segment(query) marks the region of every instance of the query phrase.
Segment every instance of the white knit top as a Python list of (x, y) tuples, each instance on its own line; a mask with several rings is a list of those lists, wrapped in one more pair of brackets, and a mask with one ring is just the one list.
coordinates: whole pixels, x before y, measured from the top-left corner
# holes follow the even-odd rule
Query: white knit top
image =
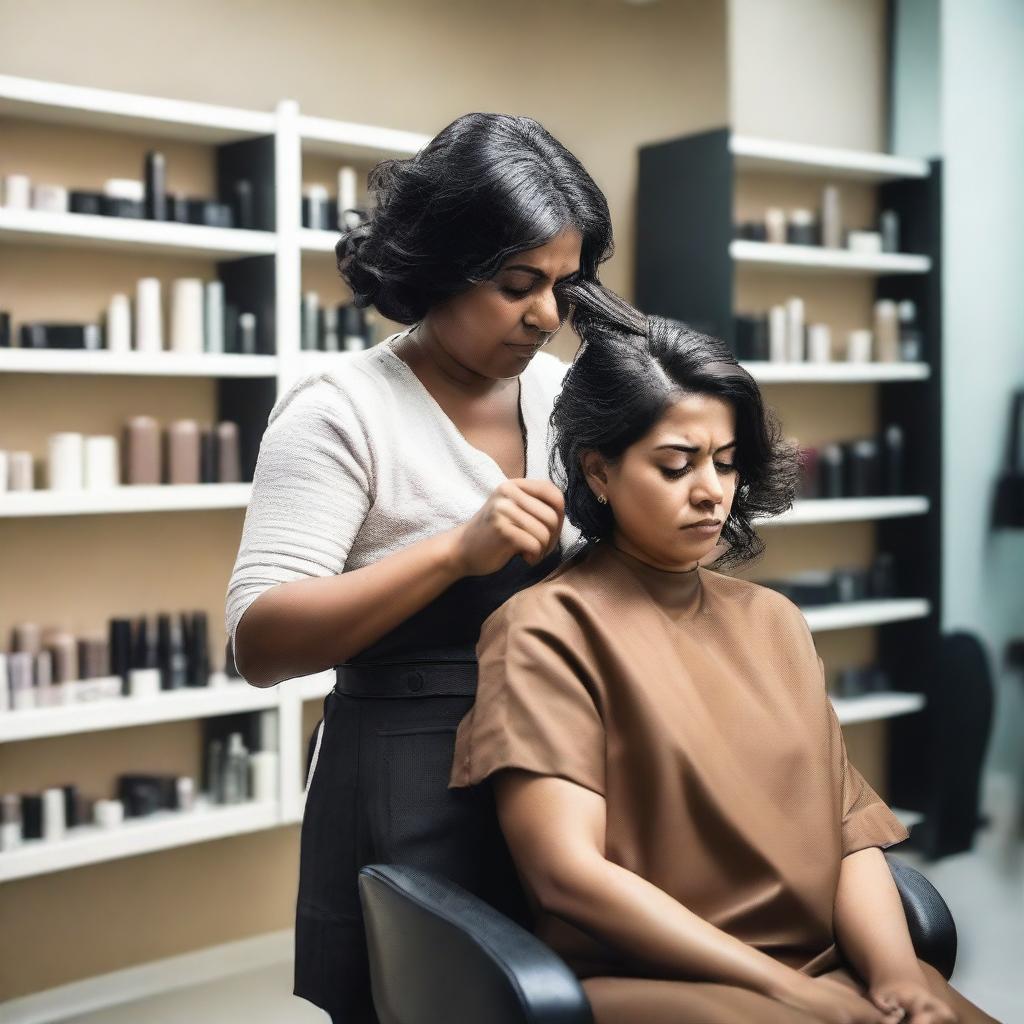
[[(468, 521), (506, 476), (494, 459), (470, 444), (392, 347), (402, 332), (363, 352), (343, 358), (337, 371), (312, 373), (296, 381), (274, 404), (261, 442), (239, 550), (226, 595), (225, 624), (232, 646), (242, 614), (261, 593), (282, 582), (333, 575), (370, 564), (397, 550)], [(520, 406), (527, 433), (527, 477), (548, 479), (548, 419), (568, 365), (544, 352), (536, 354), (520, 378)], [(578, 532), (566, 521), (560, 538), (564, 551), (578, 539)]]

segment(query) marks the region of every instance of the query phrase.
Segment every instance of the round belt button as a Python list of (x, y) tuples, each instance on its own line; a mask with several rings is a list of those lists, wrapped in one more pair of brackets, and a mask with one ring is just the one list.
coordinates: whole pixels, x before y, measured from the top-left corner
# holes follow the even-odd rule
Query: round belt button
[(421, 672), (415, 671), (408, 675), (406, 680), (408, 689), (412, 692), (419, 692), (424, 687), (424, 678)]

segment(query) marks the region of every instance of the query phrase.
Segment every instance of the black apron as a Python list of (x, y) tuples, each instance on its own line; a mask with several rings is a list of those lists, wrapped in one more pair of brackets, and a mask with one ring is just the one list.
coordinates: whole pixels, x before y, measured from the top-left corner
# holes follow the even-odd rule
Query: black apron
[(472, 705), (477, 675), (475, 648), (483, 621), (512, 595), (542, 579), (560, 563), (558, 548), (534, 568), (517, 555), (497, 574), (460, 579), (428, 605), (336, 671), (336, 685), (327, 697), (302, 824), (299, 886), (296, 917), (294, 993), (325, 1009), (337, 1024), (377, 1024), (372, 1004), (365, 937), (357, 884), (358, 869), (369, 863), (402, 863), (436, 871), (472, 891), (524, 925), (529, 925), (526, 904), (497, 822), (490, 786), (448, 790), (456, 727)]

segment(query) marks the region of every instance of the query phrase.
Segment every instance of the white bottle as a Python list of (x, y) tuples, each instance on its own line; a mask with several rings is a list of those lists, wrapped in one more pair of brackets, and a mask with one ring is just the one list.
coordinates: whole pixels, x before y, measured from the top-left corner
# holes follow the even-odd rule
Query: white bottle
[(107, 336), (107, 349), (112, 352), (127, 352), (131, 350), (131, 308), (128, 296), (124, 294), (116, 294), (111, 297), (108, 307), (106, 320)]
[(172, 352), (193, 354), (202, 353), (204, 345), (204, 288), (201, 279), (178, 279), (173, 282), (172, 297), (171, 334), (170, 347)]
[(155, 278), (144, 278), (137, 281), (136, 300), (136, 328), (135, 347), (137, 351), (158, 352), (163, 351), (163, 334), (160, 279)]

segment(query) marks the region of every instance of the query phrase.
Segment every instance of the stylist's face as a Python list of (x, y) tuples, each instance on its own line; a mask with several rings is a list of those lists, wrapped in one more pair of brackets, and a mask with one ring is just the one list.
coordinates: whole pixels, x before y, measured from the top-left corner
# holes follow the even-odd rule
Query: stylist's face
[(538, 350), (549, 342), (561, 326), (564, 312), (556, 298), (556, 287), (579, 273), (582, 238), (578, 230), (566, 229), (542, 246), (515, 254), (507, 259), (495, 276), (431, 309), (424, 323), (446, 355), (469, 370), (488, 378), (508, 378), (521, 374)]

